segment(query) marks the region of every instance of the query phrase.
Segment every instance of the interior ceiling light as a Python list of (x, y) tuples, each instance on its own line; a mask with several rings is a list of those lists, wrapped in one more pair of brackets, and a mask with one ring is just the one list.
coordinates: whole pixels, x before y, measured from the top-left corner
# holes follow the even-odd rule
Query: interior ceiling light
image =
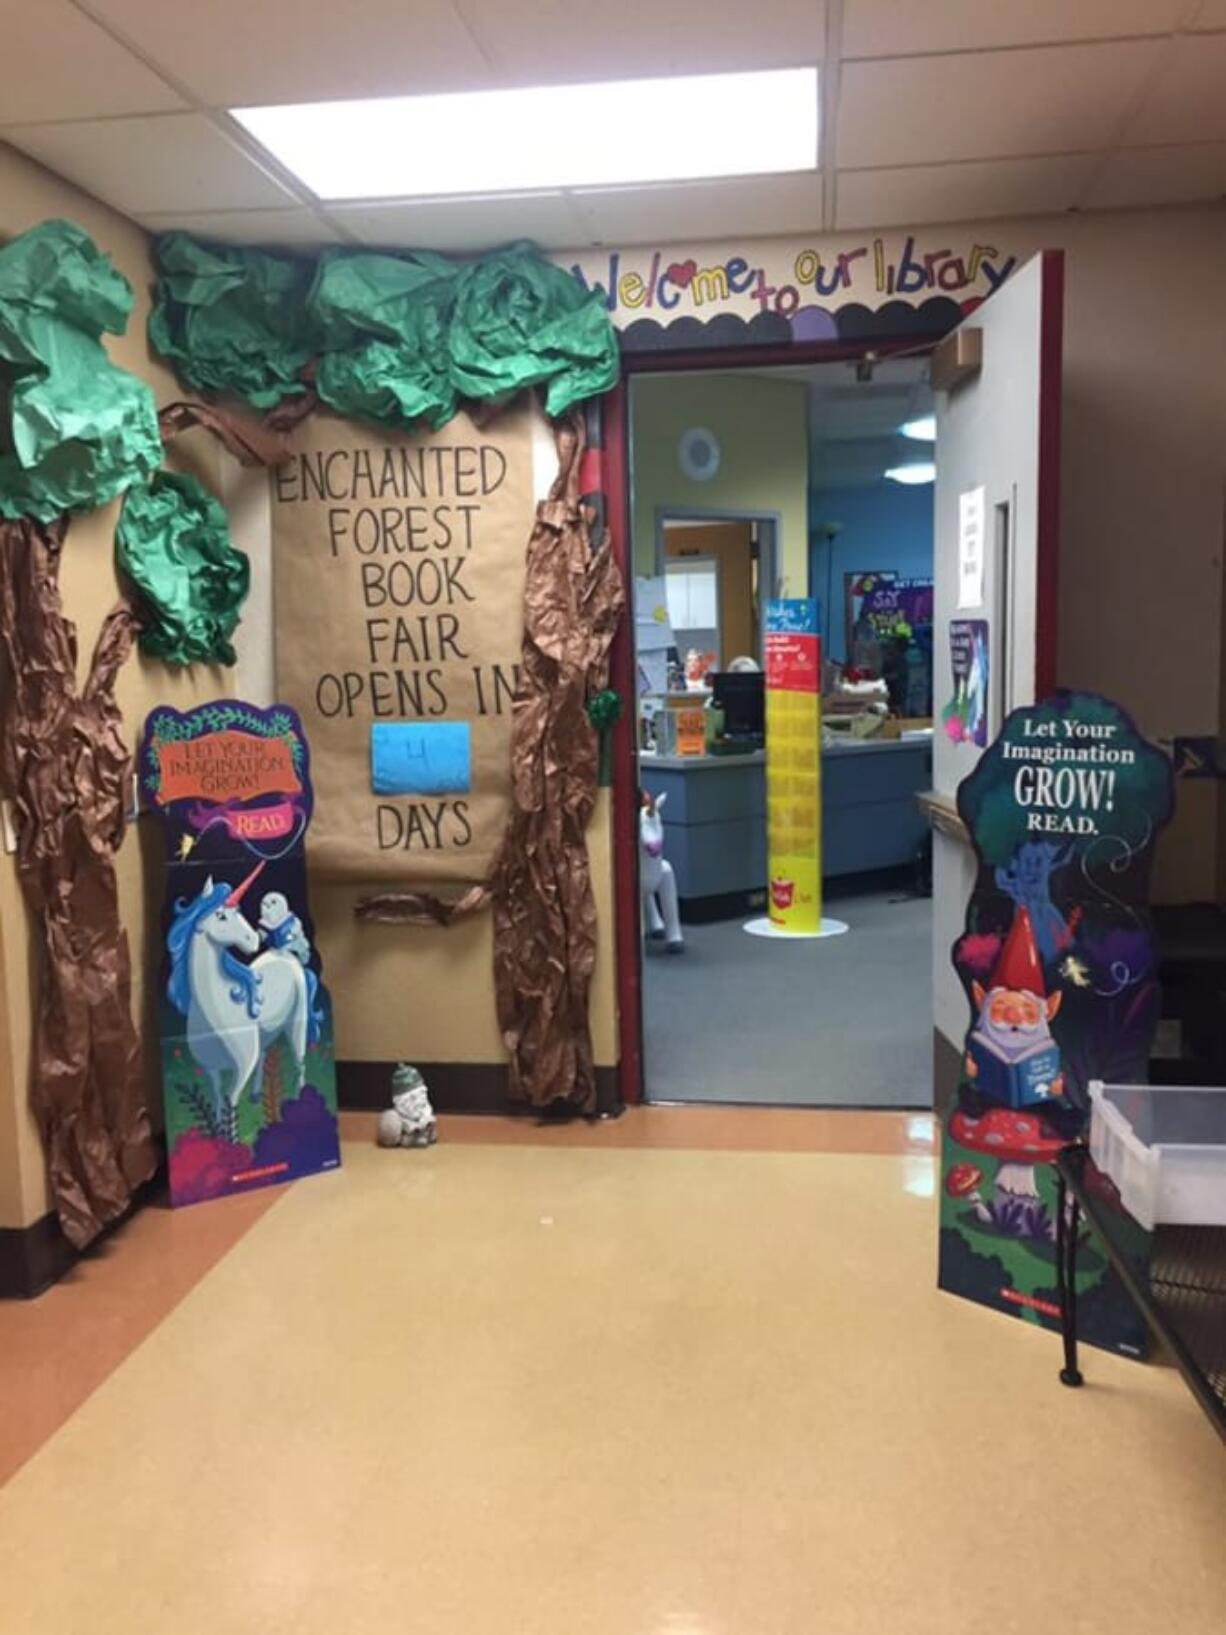
[(907, 485), (928, 484), (934, 482), (936, 473), (935, 462), (915, 462), (887, 469), (884, 474), (887, 479)]
[(927, 442), (934, 442), (936, 438), (936, 422), (934, 414), (917, 418), (904, 423), (899, 429), (902, 435), (911, 440)]
[(818, 161), (818, 69), (808, 68), (234, 109), (233, 117), (322, 201), (498, 193), (564, 187), (621, 185), (816, 170)]

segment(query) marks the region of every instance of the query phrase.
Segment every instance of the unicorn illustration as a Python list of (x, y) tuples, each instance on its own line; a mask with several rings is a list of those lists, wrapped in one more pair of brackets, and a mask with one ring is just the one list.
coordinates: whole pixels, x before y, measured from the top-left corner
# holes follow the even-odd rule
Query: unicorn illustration
[[(242, 1090), (249, 1085), (253, 1102), (262, 1097), (265, 1053), (282, 1037), (287, 1041), (296, 1063), (296, 1090), (304, 1086), (306, 1048), (318, 1039), (323, 1018), (316, 1006), (318, 977), (289, 950), (270, 949), (259, 954), (260, 936), (239, 908), (243, 896), (264, 868), (262, 861), (236, 889), (209, 876), (197, 897), (177, 901), (167, 941), (172, 966), (167, 992), (174, 1007), (187, 1018), (187, 1043), (192, 1056), (207, 1075), (219, 1121), (226, 1110), (232, 1128)], [(239, 955), (259, 955), (246, 965)]]

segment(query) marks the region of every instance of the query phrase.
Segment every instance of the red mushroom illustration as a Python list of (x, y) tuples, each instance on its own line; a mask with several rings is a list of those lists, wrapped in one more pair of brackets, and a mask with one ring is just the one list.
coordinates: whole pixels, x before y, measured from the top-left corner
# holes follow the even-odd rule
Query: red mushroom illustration
[(993, 1217), (978, 1189), (983, 1179), (982, 1171), (974, 1164), (965, 1162), (952, 1165), (945, 1179), (945, 1190), (951, 1198), (965, 1201), (973, 1207), (977, 1218), (984, 1224), (993, 1224)]
[(951, 1170), (945, 1186), (952, 1196), (964, 1195), (976, 1208), (977, 1219), (1007, 1236), (1042, 1241), (1055, 1238), (1055, 1223), (1039, 1196), (1035, 1176), (1035, 1164), (1051, 1162), (1067, 1143), (1065, 1138), (1052, 1130), (1036, 1113), (995, 1106), (977, 1118), (960, 1109), (951, 1116), (948, 1134), (961, 1148), (1000, 1160), (993, 1199), (985, 1204), (976, 1192), (981, 1176), (961, 1195), (950, 1185), (957, 1170), (974, 1169), (972, 1165), (955, 1165)]

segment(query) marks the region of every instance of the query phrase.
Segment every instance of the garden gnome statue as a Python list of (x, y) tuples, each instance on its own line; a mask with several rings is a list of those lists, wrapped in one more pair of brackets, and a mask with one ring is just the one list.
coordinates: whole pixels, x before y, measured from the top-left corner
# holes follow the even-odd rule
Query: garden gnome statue
[(400, 1062), (393, 1075), (392, 1107), (380, 1115), (377, 1134), (378, 1144), (385, 1147), (426, 1147), (437, 1141), (436, 1118), (423, 1080), (416, 1068)]

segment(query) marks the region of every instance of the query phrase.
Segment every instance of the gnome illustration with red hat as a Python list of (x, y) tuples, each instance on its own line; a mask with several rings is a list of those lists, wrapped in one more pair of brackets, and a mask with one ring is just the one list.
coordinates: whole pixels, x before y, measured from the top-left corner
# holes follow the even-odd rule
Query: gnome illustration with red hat
[(1019, 904), (987, 989), (978, 980), (972, 981), (972, 996), (979, 1016), (968, 1038), (964, 1063), (965, 1073), (977, 1099), (1016, 1110), (1047, 1104), (1063, 1096), (1065, 1085), (1059, 1050), (1049, 1027), (1060, 1007), (1062, 996), (1059, 990), (1049, 996), (1029, 911)]

